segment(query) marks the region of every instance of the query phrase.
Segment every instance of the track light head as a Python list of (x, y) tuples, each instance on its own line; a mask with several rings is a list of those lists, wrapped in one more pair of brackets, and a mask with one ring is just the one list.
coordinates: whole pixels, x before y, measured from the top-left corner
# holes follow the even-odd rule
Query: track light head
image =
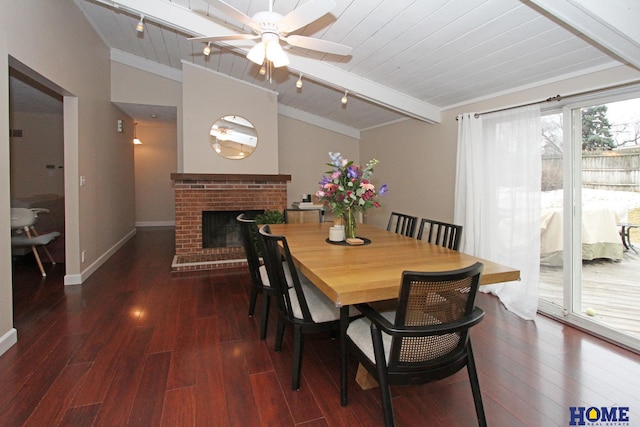
[(303, 86), (302, 78), (302, 74), (300, 74), (299, 78), (296, 83), (296, 87), (297, 89), (301, 89)]
[(142, 15), (141, 14), (140, 19), (135, 28), (137, 32), (141, 34), (144, 33), (145, 28), (144, 23), (144, 15)]
[(203, 54), (206, 56), (209, 56), (211, 52), (211, 42), (208, 42), (206, 46), (205, 46), (203, 50)]
[(347, 99), (348, 91), (349, 90), (345, 90), (344, 96), (342, 97), (341, 102), (344, 106), (345, 105), (348, 103), (348, 97)]

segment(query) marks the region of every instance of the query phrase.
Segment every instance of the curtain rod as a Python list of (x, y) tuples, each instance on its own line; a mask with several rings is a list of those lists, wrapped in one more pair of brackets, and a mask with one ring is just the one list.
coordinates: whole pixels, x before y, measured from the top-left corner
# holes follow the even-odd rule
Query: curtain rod
[[(510, 110), (523, 107), (546, 103), (546, 102), (559, 101), (570, 98), (583, 96), (607, 91), (635, 85), (640, 83), (640, 80), (631, 82), (625, 83), (612, 86), (606, 88), (596, 89), (580, 92), (564, 96), (558, 95), (550, 97), (544, 100), (523, 104), (505, 108), (486, 111), (473, 114), (476, 119), (482, 115)], [(458, 120), (457, 116), (455, 120)]]

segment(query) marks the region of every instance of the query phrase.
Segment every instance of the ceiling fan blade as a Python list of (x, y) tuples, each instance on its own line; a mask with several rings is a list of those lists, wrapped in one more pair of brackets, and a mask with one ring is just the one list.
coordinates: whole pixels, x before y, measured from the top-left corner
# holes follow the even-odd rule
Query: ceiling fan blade
[(188, 38), (189, 41), (213, 42), (219, 41), (234, 40), (241, 40), (256, 39), (260, 37), (259, 35), (251, 34), (236, 34), (234, 35), (210, 36), (196, 37)]
[(260, 29), (260, 25), (250, 17), (242, 12), (236, 9), (232, 6), (220, 0), (207, 0), (212, 6), (222, 12), (228, 16), (241, 23), (248, 26), (254, 30), (258, 32)]
[(289, 33), (298, 29), (316, 20), (331, 11), (336, 5), (333, 0), (311, 0), (284, 16), (277, 24), (278, 31), (282, 33)]
[(352, 48), (348, 46), (320, 39), (297, 35), (293, 35), (288, 37), (283, 38), (289, 45), (307, 49), (345, 56), (351, 54)]

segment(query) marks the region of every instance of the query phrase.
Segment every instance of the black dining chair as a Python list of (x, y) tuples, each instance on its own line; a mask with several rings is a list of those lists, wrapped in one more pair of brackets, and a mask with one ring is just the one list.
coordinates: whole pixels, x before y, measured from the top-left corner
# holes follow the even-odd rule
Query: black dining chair
[(253, 316), (255, 309), (258, 294), (262, 294), (262, 314), (260, 330), (260, 339), (263, 340), (266, 338), (271, 297), (275, 295), (275, 289), (271, 286), (265, 266), (261, 263), (257, 248), (259, 238), (257, 225), (255, 220), (247, 219), (243, 213), (235, 217), (240, 227), (243, 245), (251, 278), (251, 289), (249, 309), (249, 316)]
[(417, 239), (422, 240), (454, 250), (459, 250), (463, 228), (463, 226), (422, 218), (420, 224), (418, 231)]
[(418, 219), (417, 217), (395, 212), (391, 212), (387, 227), (387, 231), (391, 231), (408, 237), (413, 237), (415, 232), (416, 222), (417, 224)]
[(449, 377), (466, 366), (473, 396), (478, 424), (485, 427), (486, 421), (469, 332), (470, 328), (477, 324), (483, 319), (484, 311), (474, 305), (483, 266), (480, 262), (463, 269), (439, 272), (403, 272), (401, 287), (395, 311), (379, 311), (369, 304), (356, 304), (365, 317), (351, 322), (347, 330), (347, 347), (379, 383), (385, 426), (394, 426), (394, 416), (389, 385), (421, 384)]
[[(285, 236), (272, 235), (269, 225), (264, 225), (259, 229), (263, 250), (263, 256), (271, 284), (276, 290), (276, 295), (279, 311), (275, 351), (281, 351), (285, 324), (293, 325), (294, 332), (292, 378), (291, 386), (293, 391), (299, 389), (303, 353), (304, 335), (309, 333), (330, 332), (337, 334), (339, 329), (340, 309), (303, 275), (299, 274), (294, 263)], [(350, 317), (354, 318), (359, 314), (355, 307), (350, 307)]]

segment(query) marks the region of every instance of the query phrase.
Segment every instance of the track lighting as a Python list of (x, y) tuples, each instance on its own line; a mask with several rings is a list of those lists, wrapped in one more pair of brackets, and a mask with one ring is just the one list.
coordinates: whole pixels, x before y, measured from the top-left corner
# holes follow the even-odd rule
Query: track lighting
[(203, 50), (203, 54), (206, 56), (209, 56), (211, 52), (211, 42), (208, 42), (206, 46), (205, 46)]
[(144, 33), (145, 28), (143, 20), (144, 20), (144, 15), (142, 15), (141, 14), (140, 19), (135, 28), (137, 32), (141, 34)]
[(297, 89), (301, 89), (303, 86), (302, 78), (302, 74), (300, 74), (299, 78), (296, 83), (296, 87)]
[(345, 90), (344, 96), (342, 97), (341, 102), (344, 105), (346, 105), (348, 101), (347, 94), (348, 96), (348, 90)]
[(259, 74), (263, 76), (266, 74), (266, 69), (265, 65), (262, 65), (259, 71)]

